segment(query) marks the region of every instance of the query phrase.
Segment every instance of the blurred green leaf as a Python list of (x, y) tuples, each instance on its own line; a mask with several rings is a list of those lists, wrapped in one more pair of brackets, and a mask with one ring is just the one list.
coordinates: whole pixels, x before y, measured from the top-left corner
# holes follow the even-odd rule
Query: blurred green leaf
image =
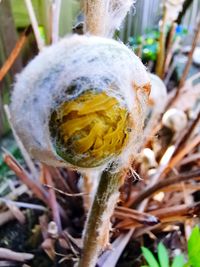
[(163, 244), (163, 243), (160, 242), (158, 245), (158, 256), (159, 262), (161, 267), (169, 267), (169, 257), (168, 252), (166, 248)]
[(183, 255), (179, 255), (175, 257), (172, 264), (172, 267), (183, 267), (184, 265), (184, 256)]
[(193, 267), (200, 267), (200, 230), (198, 226), (196, 226), (192, 231), (191, 235), (188, 241), (188, 253), (189, 261), (192, 266)]
[(149, 265), (149, 267), (159, 267), (159, 265), (154, 256), (150, 250), (144, 247), (140, 248), (142, 249), (142, 252), (145, 259)]

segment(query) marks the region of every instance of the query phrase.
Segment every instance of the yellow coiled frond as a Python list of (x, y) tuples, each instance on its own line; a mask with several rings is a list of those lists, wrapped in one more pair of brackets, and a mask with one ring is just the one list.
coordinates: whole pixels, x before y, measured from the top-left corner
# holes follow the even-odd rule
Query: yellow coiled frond
[(63, 103), (57, 110), (52, 113), (50, 126), (53, 125), (52, 130), (52, 135), (56, 140), (55, 144), (58, 155), (72, 163), (82, 167), (94, 167), (102, 164), (106, 160), (120, 153), (127, 140), (128, 134), (127, 127), (128, 129), (128, 113), (125, 107), (120, 107), (118, 100), (113, 97), (109, 96), (104, 92), (98, 93), (91, 91), (87, 91), (72, 101)]

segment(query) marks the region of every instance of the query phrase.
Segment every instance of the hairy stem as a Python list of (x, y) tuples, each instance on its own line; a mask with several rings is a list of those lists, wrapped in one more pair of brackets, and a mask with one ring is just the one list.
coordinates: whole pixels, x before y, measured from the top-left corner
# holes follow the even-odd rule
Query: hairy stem
[(122, 184), (123, 180), (121, 173), (112, 173), (110, 169), (103, 172), (100, 180), (93, 204), (90, 211), (89, 216), (87, 221), (84, 235), (83, 252), (78, 267), (94, 267), (96, 263), (99, 254), (102, 249), (104, 249), (108, 246), (109, 242), (110, 218), (113, 213), (114, 209), (119, 197), (119, 189)]
[(89, 32), (91, 34), (102, 36), (105, 34), (105, 20), (102, 18), (107, 15), (106, 12), (106, 8), (105, 1), (99, 0), (83, 0), (83, 8), (85, 16), (85, 33)]

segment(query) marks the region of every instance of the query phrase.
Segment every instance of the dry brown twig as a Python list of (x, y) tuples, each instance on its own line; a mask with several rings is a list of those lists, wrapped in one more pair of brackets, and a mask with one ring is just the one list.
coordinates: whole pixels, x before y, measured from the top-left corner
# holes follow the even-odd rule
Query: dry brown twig
[(13, 156), (9, 154), (10, 153), (4, 150), (3, 158), (5, 162), (11, 170), (15, 171), (14, 172), (23, 183), (26, 184), (29, 189), (40, 199), (45, 203), (48, 205), (48, 198), (47, 193), (46, 193), (38, 182), (34, 181), (30, 178), (28, 174), (19, 163), (15, 160)]
[(42, 167), (42, 171), (44, 178), (46, 181), (49, 186), (50, 184), (49, 195), (49, 202), (51, 207), (53, 219), (56, 224), (56, 225), (58, 229), (58, 233), (59, 235), (62, 231), (61, 221), (59, 211), (59, 206), (57, 202), (55, 192), (52, 188), (53, 187), (53, 183), (51, 175), (48, 169), (48, 167), (43, 164)]
[(45, 184), (43, 185), (49, 189), (51, 189), (59, 193), (68, 197), (79, 197), (87, 194), (83, 193), (67, 193), (54, 187), (54, 186), (47, 184)]
[[(10, 169), (14, 171), (14, 172), (27, 187), (40, 199), (49, 207), (51, 208), (51, 206), (49, 202), (49, 195), (42, 187), (38, 182), (31, 179), (28, 174), (19, 163), (15, 160), (13, 156), (11, 155), (4, 149), (3, 159)], [(60, 205), (59, 206), (59, 211), (62, 217), (66, 219), (66, 214)]]
[(190, 155), (182, 160), (180, 163), (180, 166), (188, 164), (194, 162), (199, 162), (200, 160), (200, 153), (196, 152), (198, 153), (195, 153), (191, 155)]
[(196, 170), (188, 173), (179, 174), (179, 175), (166, 179), (159, 181), (155, 184), (145, 189), (134, 201), (132, 205), (132, 208), (136, 207), (138, 204), (142, 202), (145, 198), (149, 198), (151, 196), (155, 193), (170, 185), (181, 182), (188, 181), (191, 179), (199, 179), (200, 175), (200, 170)]
[(120, 206), (119, 206), (115, 208), (114, 216), (115, 215), (117, 217), (123, 214), (124, 215), (128, 216), (127, 217), (131, 216), (131, 220), (132, 219), (141, 224), (148, 225), (152, 225), (157, 224), (159, 223), (159, 219), (151, 214), (140, 212), (136, 210), (132, 210), (132, 209)]
[(70, 194), (73, 194), (73, 191), (68, 184), (68, 179), (65, 179), (65, 178), (62, 174), (59, 169), (55, 167), (50, 167), (49, 165), (49, 171), (51, 172), (54, 183), (56, 183), (57, 189), (61, 189), (59, 190), (66, 192)]
[[(153, 225), (154, 228), (159, 227), (164, 223), (179, 222), (198, 215), (200, 210), (200, 204), (199, 202), (197, 203), (188, 205), (186, 204), (180, 205), (176, 205), (171, 207), (163, 208), (151, 211), (151, 214), (156, 217), (159, 218), (160, 222), (154, 226)], [(120, 218), (124, 218), (125, 220), (121, 222), (116, 225), (116, 228), (123, 229), (131, 229), (142, 225), (138, 225), (138, 224), (139, 223), (134, 220), (133, 221), (131, 216), (132, 212), (132, 209), (129, 209), (128, 213), (128, 217), (127, 215), (127, 211), (126, 213), (121, 212), (120, 214)], [(147, 231), (145, 228), (143, 232)], [(115, 214), (118, 215), (118, 214), (119, 213)]]

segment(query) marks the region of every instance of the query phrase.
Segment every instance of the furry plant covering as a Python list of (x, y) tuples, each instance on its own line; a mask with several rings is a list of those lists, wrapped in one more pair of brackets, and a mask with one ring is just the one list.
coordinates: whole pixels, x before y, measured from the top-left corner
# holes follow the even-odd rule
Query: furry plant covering
[(115, 30), (119, 28), (127, 13), (134, 4), (137, 1), (133, 0), (86, 0), (88, 1), (83, 1), (83, 8), (86, 20), (85, 21), (85, 32), (88, 32), (95, 35), (98, 35), (106, 37), (112, 37), (112, 34), (113, 36)]
[(150, 89), (150, 83), (145, 68), (138, 57), (122, 44), (110, 39), (100, 37), (71, 35), (54, 45), (47, 48), (32, 61), (28, 65), (18, 77), (14, 89), (11, 106), (12, 120), (17, 132), (29, 153), (35, 158), (50, 165), (59, 166), (67, 166), (84, 169), (97, 167), (104, 168), (110, 162), (114, 160), (120, 166), (128, 164), (134, 150), (135, 144), (139, 143), (140, 135), (143, 125), (146, 104)]

